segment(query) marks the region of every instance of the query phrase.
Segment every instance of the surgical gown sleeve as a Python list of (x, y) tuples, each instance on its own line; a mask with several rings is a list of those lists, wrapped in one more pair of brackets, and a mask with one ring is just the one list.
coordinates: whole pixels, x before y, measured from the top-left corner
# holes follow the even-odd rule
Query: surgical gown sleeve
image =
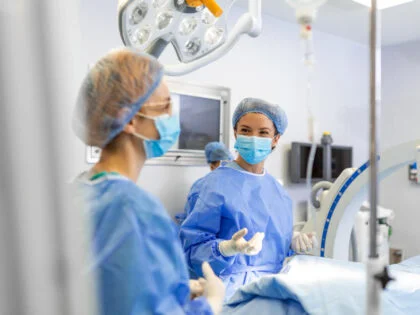
[(187, 216), (191, 213), (194, 208), (198, 198), (204, 178), (200, 178), (193, 184), (188, 195), (186, 204), (184, 209), (185, 213)]
[(197, 198), (193, 208), (181, 227), (180, 231), (180, 235), (189, 266), (197, 275), (202, 276), (201, 265), (204, 261), (208, 261), (215, 273), (219, 275), (222, 271), (231, 266), (236, 256), (228, 257), (224, 257), (220, 252), (218, 246), (220, 242), (224, 240), (217, 237), (220, 227), (222, 206), (223, 207), (222, 197), (214, 193), (207, 193), (205, 186), (202, 193)]
[(96, 263), (97, 275), (99, 279), (99, 292), (101, 304), (101, 314), (107, 315), (144, 314), (213, 314), (204, 296), (193, 301), (189, 300), (189, 282), (181, 246), (177, 237), (175, 227), (171, 225), (170, 220), (159, 215), (148, 214), (146, 220), (140, 220), (133, 209), (133, 205), (126, 204), (119, 208), (109, 209), (103, 217), (98, 220), (95, 229)]

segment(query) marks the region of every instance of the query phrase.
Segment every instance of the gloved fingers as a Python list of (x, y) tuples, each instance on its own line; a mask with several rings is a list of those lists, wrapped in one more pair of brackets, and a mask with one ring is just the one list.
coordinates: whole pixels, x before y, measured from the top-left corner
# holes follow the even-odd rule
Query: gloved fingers
[(259, 244), (255, 244), (257, 245), (248, 248), (247, 251), (247, 255), (251, 256), (256, 255), (261, 251), (262, 247), (261, 243)]
[(305, 252), (306, 250), (306, 246), (302, 236), (302, 234), (300, 234), (298, 238), (298, 240), (300, 248), (300, 252)]
[(202, 285), (199, 280), (190, 280), (190, 294), (193, 296), (199, 296), (203, 295), (205, 286)]
[(307, 234), (308, 237), (311, 244), (311, 246), (310, 250), (317, 248), (318, 248), (318, 241), (316, 236), (316, 232), (311, 232)]
[(261, 251), (262, 247), (262, 242), (265, 236), (265, 234), (260, 232), (257, 232), (249, 241), (248, 243), (249, 245), (248, 251), (249, 253), (256, 252), (257, 254)]
[(300, 251), (300, 245), (298, 239), (299, 239), (298, 235), (295, 234), (295, 231), (291, 242), (291, 247), (293, 251), (298, 252)]
[(241, 253), (246, 253), (251, 246), (249, 242), (243, 241), (245, 242), (241, 242), (238, 244), (236, 246), (237, 251)]
[(316, 237), (317, 233), (315, 232), (311, 232), (307, 234), (309, 238)]
[(318, 241), (316, 235), (313, 235), (311, 238), (314, 250), (316, 248), (318, 248), (318, 244), (319, 246)]
[(208, 262), (203, 262), (202, 266), (202, 270), (204, 278), (207, 280), (212, 279), (210, 278), (216, 277), (213, 270), (209, 264)]
[(312, 249), (312, 241), (311, 241), (306, 233), (302, 233), (302, 236), (306, 249), (305, 251), (311, 251)]
[(246, 248), (244, 253), (248, 255), (253, 252), (255, 251), (255, 246), (253, 245), (248, 245), (248, 247)]
[(263, 238), (264, 240), (265, 234), (261, 232), (257, 232), (257, 234), (256, 232), (252, 238), (251, 238), (249, 242), (257, 243), (262, 242)]
[(313, 244), (315, 239), (316, 242), (317, 241), (316, 232), (311, 232), (307, 234), (309, 239), (310, 239)]
[(259, 254), (260, 250), (256, 249), (251, 249), (253, 250), (250, 250), (245, 254), (249, 256), (254, 256), (258, 254)]
[(235, 242), (231, 240), (227, 241), (221, 241), (219, 244), (219, 250), (223, 256), (228, 257), (232, 256), (236, 254), (238, 250), (237, 251), (237, 246), (236, 242)]
[(248, 232), (247, 228), (244, 228), (242, 229), (237, 232), (232, 236), (232, 240), (237, 241), (244, 237)]
[(255, 240), (253, 240), (248, 242), (248, 246), (245, 250), (248, 255), (254, 252), (255, 252), (257, 245)]
[(199, 282), (201, 286), (205, 287), (207, 283), (207, 280), (203, 278), (199, 278), (198, 281)]
[(249, 240), (248, 243), (248, 249), (254, 248), (257, 245), (258, 241), (255, 237), (255, 236)]

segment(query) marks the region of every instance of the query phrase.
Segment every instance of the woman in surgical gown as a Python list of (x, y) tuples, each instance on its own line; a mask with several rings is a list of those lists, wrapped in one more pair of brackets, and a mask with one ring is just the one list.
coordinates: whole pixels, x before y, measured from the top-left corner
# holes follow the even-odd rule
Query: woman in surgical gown
[[(223, 161), (229, 161), (233, 160), (233, 156), (223, 143), (219, 142), (209, 142), (205, 147), (205, 153), (206, 159), (211, 171), (213, 171), (219, 167)], [(184, 210), (184, 212), (177, 214), (175, 218), (180, 226), (184, 220), (191, 210), (190, 205), (195, 204), (195, 200), (197, 197), (201, 187), (201, 183), (204, 178), (200, 178), (193, 184), (190, 190), (188, 197), (188, 201)]]
[(279, 272), (285, 259), (292, 251), (303, 252), (312, 249), (314, 235), (307, 235), (303, 233), (293, 233), (293, 216), (291, 199), (283, 187), (264, 168), (264, 162), (277, 144), (287, 127), (287, 118), (285, 113), (280, 107), (258, 99), (246, 98), (238, 105), (233, 116), (233, 127), (236, 140), (235, 147), (239, 154), (237, 159), (222, 166), (209, 174), (202, 180), (200, 190), (189, 192), (197, 195), (195, 199), (189, 198), (186, 207), (190, 209), (190, 213), (181, 227), (180, 233), (189, 266), (196, 274), (201, 275), (200, 265), (204, 261), (209, 261), (214, 270), (227, 286), (226, 298), (230, 297), (237, 288), (260, 276)]
[[(81, 87), (73, 121), (73, 126), (76, 133), (85, 144), (102, 148), (100, 160), (91, 170), (79, 176), (75, 184), (75, 204), (79, 207), (84, 204), (92, 223), (93, 260), (90, 265), (91, 271), (97, 276), (100, 313), (112, 315), (139, 314), (213, 314), (220, 310), (224, 294), (223, 283), (216, 277), (208, 264), (203, 264), (203, 272), (207, 281), (189, 282), (186, 262), (177, 234), (177, 229), (159, 201), (136, 184), (146, 159), (161, 156), (176, 142), (179, 135), (179, 117), (173, 113), (168, 88), (162, 80), (163, 68), (154, 58), (128, 49), (119, 49), (103, 57), (90, 71)], [(190, 296), (205, 294), (191, 301)]]

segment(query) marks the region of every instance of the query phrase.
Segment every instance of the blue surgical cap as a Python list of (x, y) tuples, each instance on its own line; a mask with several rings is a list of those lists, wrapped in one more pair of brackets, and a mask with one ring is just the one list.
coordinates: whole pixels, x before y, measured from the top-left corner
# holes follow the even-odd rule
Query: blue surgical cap
[(219, 142), (209, 142), (205, 147), (205, 152), (206, 158), (208, 163), (225, 160), (233, 160), (233, 156), (225, 146), (223, 143)]
[(244, 98), (239, 104), (236, 108), (232, 119), (232, 123), (234, 128), (242, 116), (248, 113), (259, 113), (263, 114), (273, 121), (274, 125), (276, 129), (279, 134), (283, 135), (288, 125), (288, 121), (287, 116), (284, 110), (280, 106), (273, 104), (271, 104), (263, 100), (254, 98)]
[(141, 108), (159, 85), (163, 76), (163, 67), (156, 59), (146, 54), (143, 54), (128, 48), (123, 48), (111, 52), (99, 60), (88, 73), (80, 89), (73, 118), (73, 129), (78, 137), (86, 144), (103, 148), (117, 136)]

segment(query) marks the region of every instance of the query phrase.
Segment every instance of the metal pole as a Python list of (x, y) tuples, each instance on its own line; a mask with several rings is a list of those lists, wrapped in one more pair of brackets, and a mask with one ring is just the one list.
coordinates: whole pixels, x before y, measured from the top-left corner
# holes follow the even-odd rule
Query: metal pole
[(325, 131), (321, 139), (321, 143), (323, 147), (323, 180), (330, 181), (332, 181), (332, 141), (333, 141), (330, 133), (326, 132)]
[(378, 127), (380, 111), (381, 93), (381, 67), (380, 60), (381, 56), (380, 39), (380, 17), (377, 8), (377, 0), (372, 0), (370, 32), (370, 100), (370, 203), (371, 207), (370, 226), (370, 258), (377, 258), (377, 242), (376, 238), (377, 234), (377, 212), (378, 190), (378, 149), (379, 145), (378, 132)]
[(378, 131), (381, 101), (381, 28), (380, 15), (377, 5), (377, 0), (372, 0), (372, 5), (370, 15), (370, 205), (371, 209), (370, 218), (370, 249), (368, 269), (367, 305), (366, 312), (368, 315), (381, 314), (381, 307), (380, 303), (381, 289), (378, 281), (373, 277), (384, 267), (380, 265), (377, 250), (377, 214), (378, 192), (378, 146)]

